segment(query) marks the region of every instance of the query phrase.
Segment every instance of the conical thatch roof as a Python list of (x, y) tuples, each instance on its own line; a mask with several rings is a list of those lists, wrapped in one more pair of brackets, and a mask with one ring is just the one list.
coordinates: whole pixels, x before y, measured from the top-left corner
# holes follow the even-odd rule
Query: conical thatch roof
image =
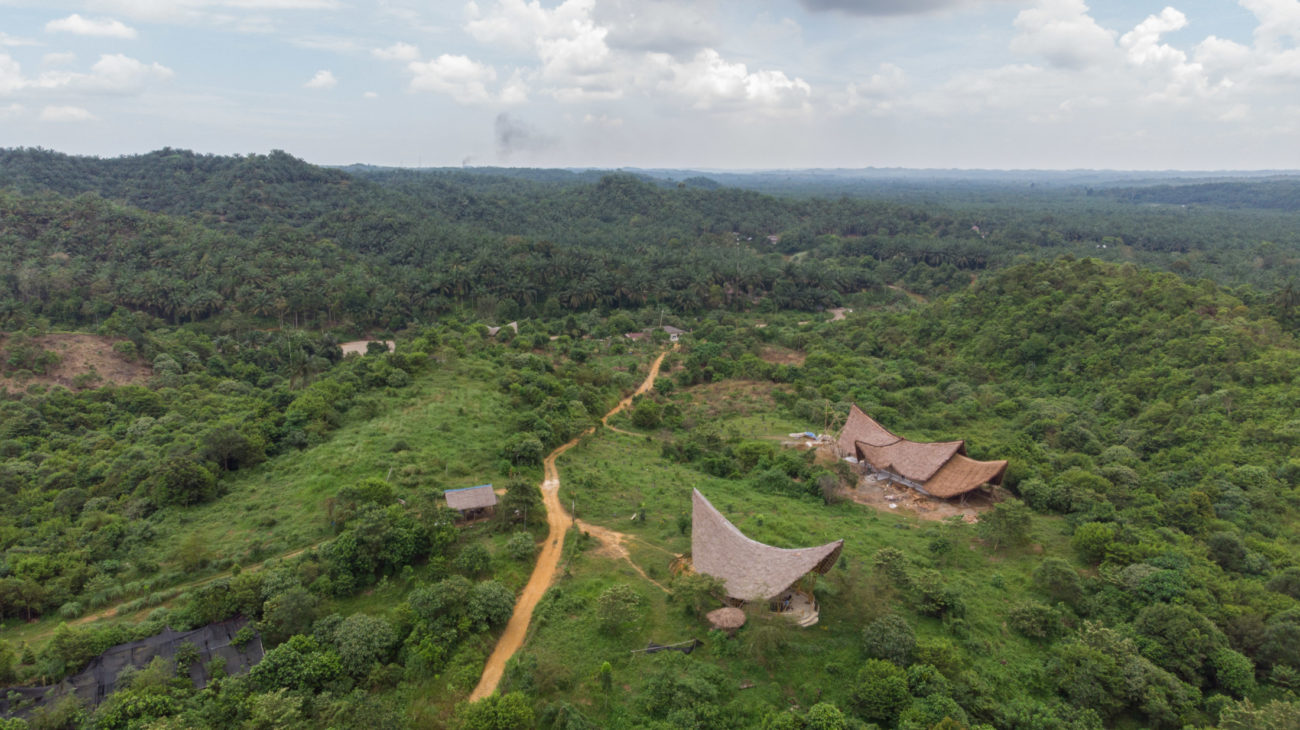
[(727, 606), (710, 612), (705, 616), (713, 628), (728, 631), (734, 631), (745, 625), (746, 617), (744, 611), (739, 608)]
[(843, 455), (852, 455), (876, 469), (890, 472), (921, 485), (925, 492), (935, 497), (946, 498), (957, 496), (973, 490), (985, 483), (999, 484), (1007, 466), (1007, 461), (976, 461), (965, 456), (965, 441), (939, 442), (914, 442), (895, 435), (854, 405), (837, 442), (837, 446)]
[(843, 539), (817, 547), (786, 549), (766, 545), (748, 538), (716, 510), (698, 490), (693, 490), (692, 559), (694, 571), (721, 579), (730, 598), (746, 601), (767, 600), (778, 596), (806, 574), (815, 570), (823, 574), (831, 568), (842, 550)]

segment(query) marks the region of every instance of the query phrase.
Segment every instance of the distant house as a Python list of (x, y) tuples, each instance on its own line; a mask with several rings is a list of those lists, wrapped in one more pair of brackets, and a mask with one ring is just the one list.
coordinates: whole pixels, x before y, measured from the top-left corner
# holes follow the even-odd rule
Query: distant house
[(985, 484), (1000, 485), (1007, 467), (1007, 461), (978, 461), (965, 456), (965, 440), (946, 442), (915, 442), (895, 435), (854, 405), (837, 442), (837, 450), (841, 455), (861, 465), (872, 472), (931, 496), (946, 499), (966, 494)]
[(519, 329), (517, 321), (513, 321), (502, 326), (488, 327), (488, 336), (495, 337), (503, 328), (511, 328), (516, 335)]
[(650, 337), (656, 329), (661, 330), (667, 334), (671, 342), (675, 342), (679, 341), (679, 337), (688, 333), (687, 331), (671, 326), (663, 326), (656, 328), (651, 328), (638, 332), (631, 332), (623, 334), (625, 338), (635, 341), (641, 341)]
[(446, 490), (443, 495), (449, 507), (459, 513), (463, 519), (472, 519), (482, 516), (492, 514), (498, 501), (497, 496), (491, 484), (487, 484), (471, 487)]

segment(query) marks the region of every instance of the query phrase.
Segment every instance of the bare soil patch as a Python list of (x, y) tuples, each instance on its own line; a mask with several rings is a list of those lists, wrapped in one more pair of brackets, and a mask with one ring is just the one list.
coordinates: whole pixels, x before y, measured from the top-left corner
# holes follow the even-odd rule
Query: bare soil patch
[[(34, 374), (21, 379), (8, 375), (0, 375), (0, 387), (12, 390), (24, 390), (31, 384), (60, 385), (75, 390), (97, 387), (108, 384), (120, 385), (144, 383), (153, 372), (149, 365), (127, 357), (114, 350), (114, 345), (126, 339), (79, 333), (55, 333), (32, 338), (31, 343), (45, 350), (57, 353), (60, 362), (43, 375)], [(10, 335), (0, 335), (0, 358), (8, 358), (7, 344)], [(78, 376), (95, 375), (99, 378), (88, 378), (79, 384)]]
[(760, 351), (759, 358), (766, 362), (779, 365), (789, 365), (802, 366), (806, 360), (806, 354), (800, 351), (790, 349), (772, 345), (768, 345), (763, 347)]
[(395, 350), (395, 341), (358, 340), (340, 344), (344, 355), (354, 354), (365, 355), (368, 350), (368, 345), (372, 342), (381, 342), (387, 346), (390, 353)]
[(878, 481), (866, 476), (854, 488), (840, 490), (843, 496), (853, 501), (884, 512), (907, 512), (927, 521), (942, 521), (954, 516), (960, 516), (966, 523), (977, 523), (980, 514), (991, 509), (998, 500), (996, 491), (991, 497), (983, 493), (972, 493), (963, 500), (959, 499), (947, 500), (925, 496), (909, 488), (886, 481)]

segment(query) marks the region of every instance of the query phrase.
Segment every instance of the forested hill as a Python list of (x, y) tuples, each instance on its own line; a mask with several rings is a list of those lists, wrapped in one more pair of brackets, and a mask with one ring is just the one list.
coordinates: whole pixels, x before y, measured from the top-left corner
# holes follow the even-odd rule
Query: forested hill
[(927, 297), (965, 286), (978, 273), (1010, 265), (1020, 256), (1051, 259), (1063, 254), (1131, 262), (1279, 296), (1289, 318), (1300, 302), (1291, 283), (1300, 271), (1300, 214), (1284, 210), (1238, 210), (1137, 206), (1103, 196), (1003, 193), (975, 205), (936, 186), (931, 206), (855, 198), (775, 197), (697, 177), (674, 184), (633, 174), (559, 171), (332, 169), (311, 165), (285, 153), (224, 157), (169, 149), (116, 159), (80, 158), (39, 149), (0, 150), (0, 190), (8, 271), (13, 272), (0, 300), (29, 303), (59, 323), (81, 325), (115, 306), (135, 307), (178, 323), (238, 312), (304, 324), (399, 327), (469, 304), (491, 320), (558, 314), (565, 309), (649, 306), (679, 311), (828, 308), (893, 284)]
[(352, 188), (359, 183), (345, 173), (308, 164), (279, 150), (266, 155), (217, 156), (167, 148), (146, 154), (107, 159), (67, 155), (43, 149), (0, 149), (0, 187), (12, 187), (25, 193), (47, 190), (70, 196), (90, 192), (156, 213), (196, 216), (208, 224), (223, 224), (249, 234), (264, 224), (281, 223), (300, 225), (349, 205), (360, 196)]
[(1118, 188), (1102, 191), (1103, 195), (1119, 200), (1133, 203), (1179, 205), (1200, 205), (1230, 208), (1250, 208), (1300, 211), (1300, 178), (1287, 177), (1278, 179), (1258, 182), (1229, 181), (1183, 184), (1166, 184), (1137, 188)]

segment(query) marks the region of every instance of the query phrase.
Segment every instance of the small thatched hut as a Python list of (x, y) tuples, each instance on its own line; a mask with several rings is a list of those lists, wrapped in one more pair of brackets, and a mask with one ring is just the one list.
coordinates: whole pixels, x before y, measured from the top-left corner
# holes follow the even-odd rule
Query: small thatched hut
[(727, 606), (710, 611), (706, 616), (711, 628), (733, 634), (746, 623), (746, 615), (742, 609), (731, 606)]
[(803, 625), (811, 625), (817, 621), (818, 609), (811, 592), (811, 586), (799, 585), (810, 573), (826, 574), (842, 552), (843, 539), (817, 547), (789, 549), (770, 546), (748, 538), (716, 510), (698, 490), (693, 490), (692, 559), (694, 571), (721, 579), (729, 602), (736, 606), (753, 601), (767, 601), (772, 610), (780, 612), (794, 611)]

